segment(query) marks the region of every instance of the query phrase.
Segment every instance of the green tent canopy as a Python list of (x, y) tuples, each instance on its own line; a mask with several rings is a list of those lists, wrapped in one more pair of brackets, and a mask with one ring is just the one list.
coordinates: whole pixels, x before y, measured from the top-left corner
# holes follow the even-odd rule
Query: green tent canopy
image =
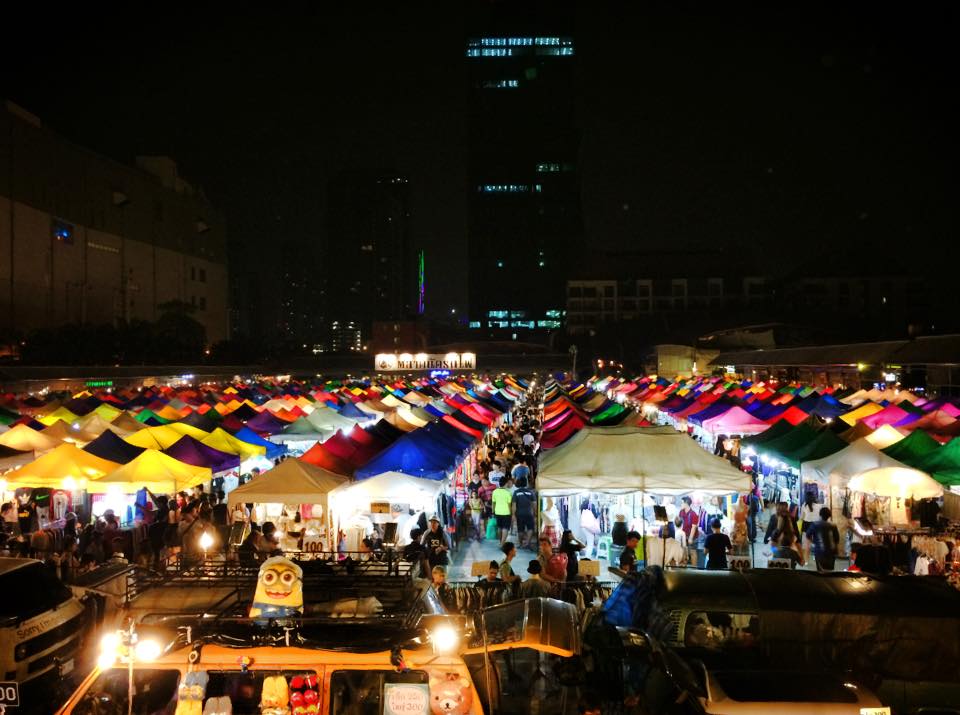
[(929, 455), (941, 450), (941, 445), (926, 432), (918, 429), (913, 431), (909, 436), (882, 450), (887, 455), (911, 467), (920, 468), (918, 465)]

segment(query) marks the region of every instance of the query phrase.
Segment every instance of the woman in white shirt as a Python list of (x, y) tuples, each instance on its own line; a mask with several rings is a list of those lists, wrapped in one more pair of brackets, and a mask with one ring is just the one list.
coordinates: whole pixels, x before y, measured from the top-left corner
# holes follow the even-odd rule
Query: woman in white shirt
[(541, 522), (541, 535), (549, 539), (555, 549), (559, 547), (559, 542), (558, 531), (560, 524), (560, 519), (559, 512), (552, 498), (547, 497), (545, 501), (545, 507), (541, 512), (540, 516)]

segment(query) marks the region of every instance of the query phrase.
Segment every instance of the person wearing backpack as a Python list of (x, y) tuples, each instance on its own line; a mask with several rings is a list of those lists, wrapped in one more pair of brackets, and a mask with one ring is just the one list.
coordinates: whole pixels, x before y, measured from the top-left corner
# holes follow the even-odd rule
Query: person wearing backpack
[(830, 521), (832, 513), (828, 507), (824, 507), (819, 510), (820, 520), (809, 525), (806, 530), (806, 536), (811, 542), (818, 571), (832, 571), (835, 566), (835, 560), (838, 552), (840, 539), (838, 527)]

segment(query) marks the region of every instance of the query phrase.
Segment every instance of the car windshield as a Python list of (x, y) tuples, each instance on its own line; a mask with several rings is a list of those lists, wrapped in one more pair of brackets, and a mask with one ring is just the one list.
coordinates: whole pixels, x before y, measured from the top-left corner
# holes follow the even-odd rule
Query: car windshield
[(59, 581), (53, 573), (40, 563), (31, 563), (21, 568), (17, 568), (0, 575), (0, 593), (4, 594), (0, 602), (0, 620), (14, 619), (23, 620), (52, 609), (60, 605), (71, 598), (72, 592)]
[(726, 694), (734, 700), (745, 702), (799, 702), (822, 703), (857, 703), (856, 686), (849, 683), (845, 683), (827, 674), (789, 671), (716, 671), (712, 674)]
[[(133, 688), (134, 695), (132, 711), (136, 715), (149, 715), (172, 712), (176, 708), (177, 690), (180, 674), (179, 670), (143, 669), (135, 669)], [(128, 671), (124, 668), (112, 668), (102, 672), (87, 690), (73, 710), (74, 715), (94, 715), (127, 713), (129, 688)]]

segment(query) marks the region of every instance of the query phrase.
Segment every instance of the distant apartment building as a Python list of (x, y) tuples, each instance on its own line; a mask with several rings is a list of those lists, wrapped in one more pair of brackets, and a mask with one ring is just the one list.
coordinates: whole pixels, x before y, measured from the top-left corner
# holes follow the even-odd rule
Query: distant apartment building
[(769, 299), (770, 279), (760, 276), (748, 276), (736, 278), (718, 276), (696, 277), (684, 277), (681, 272), (678, 277), (647, 277), (624, 279), (580, 279), (567, 281), (566, 294), (566, 327), (570, 334), (585, 333), (604, 324), (644, 320), (661, 315), (718, 314), (725, 310), (759, 308)]
[(10, 334), (70, 324), (115, 324), (138, 320), (153, 321), (160, 317), (162, 304), (177, 301), (193, 305), (193, 317), (205, 327), (208, 344), (229, 337), (227, 245), (225, 219), (196, 189), (178, 176), (176, 164), (167, 157), (138, 157), (136, 169), (73, 144), (43, 126), (39, 119), (9, 102), (0, 111), (0, 327)]

